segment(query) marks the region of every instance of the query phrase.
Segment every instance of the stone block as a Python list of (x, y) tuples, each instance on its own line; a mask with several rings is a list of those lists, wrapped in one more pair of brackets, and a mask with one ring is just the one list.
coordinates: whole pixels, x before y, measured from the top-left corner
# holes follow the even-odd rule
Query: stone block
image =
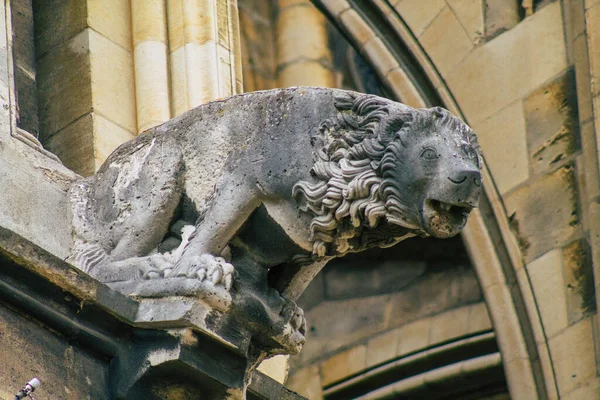
[(490, 170), (496, 186), (501, 194), (505, 193), (529, 179), (529, 168), (525, 124), (524, 116), (521, 102), (517, 101), (495, 113), (487, 119), (471, 125), (477, 134), (483, 155)]
[(166, 0), (166, 4), (167, 24), (168, 28), (167, 30), (169, 50), (170, 52), (174, 52), (179, 49), (182, 48), (185, 43), (183, 1), (181, 0)]
[(588, 121), (592, 116), (592, 100), (591, 91), (590, 68), (588, 53), (588, 46), (587, 37), (584, 35), (580, 35), (574, 40), (573, 47), (576, 79), (578, 112), (580, 121)]
[(109, 155), (120, 145), (136, 137), (133, 133), (123, 129), (109, 120), (95, 113), (92, 114), (93, 124), (93, 140), (94, 152), (95, 170), (97, 171)]
[(200, 45), (217, 40), (216, 32), (217, 28), (216, 12), (214, 0), (200, 0), (198, 1), (187, 1), (183, 3), (183, 25), (185, 41), (184, 44), (193, 43)]
[(360, 298), (341, 301), (331, 301), (322, 303), (305, 313), (308, 325), (307, 340), (301, 354), (303, 362), (308, 362), (320, 357), (329, 352), (367, 338), (386, 328), (386, 314), (391, 306), (389, 294), (367, 298)]
[(596, 297), (594, 285), (593, 267), (591, 251), (586, 239), (580, 239), (564, 247), (563, 251), (563, 255), (565, 271), (565, 280), (567, 297), (566, 301), (569, 324), (572, 324), (587, 316), (595, 314), (596, 308)]
[(286, 383), (286, 387), (310, 399), (318, 400), (323, 398), (323, 394), (322, 387), (318, 365), (312, 365), (296, 371), (289, 377)]
[(288, 364), (289, 355), (278, 355), (267, 359), (262, 362), (256, 369), (273, 379), (282, 384), (284, 383), (287, 377), (289, 369), (289, 362)]
[[(43, 143), (51, 136), (85, 114), (91, 111), (92, 107), (91, 67), (90, 56), (89, 31), (85, 30), (78, 34), (64, 45), (58, 46), (37, 62), (37, 73), (39, 104), (40, 130), (40, 138)], [(103, 61), (109, 69), (111, 65)], [(111, 68), (109, 75), (113, 72)]]
[(399, 328), (397, 354), (399, 356), (405, 356), (425, 349), (429, 344), (429, 335), (432, 324), (432, 318), (426, 317), (405, 325)]
[(356, 373), (362, 370), (366, 367), (366, 345), (360, 345), (337, 354), (324, 361), (321, 365), (322, 384), (326, 386), (331, 384)]
[(530, 278), (526, 268), (520, 268), (517, 272), (517, 276), (518, 284), (521, 289), (522, 294), (533, 335), (536, 342), (542, 345), (546, 345), (546, 335), (542, 324), (541, 317), (533, 290)]
[(498, 345), (502, 352), (502, 357), (505, 365), (513, 361), (528, 361), (528, 353), (521, 329), (519, 320), (515, 311), (512, 296), (509, 287), (504, 284), (494, 284), (486, 289), (486, 303), (490, 305), (490, 315), (495, 328)]
[(537, 351), (539, 358), (539, 362), (541, 366), (542, 372), (543, 377), (545, 382), (548, 396), (548, 400), (557, 400), (559, 399), (557, 390), (555, 377), (554, 370), (551, 359), (547, 342), (544, 341), (543, 343), (537, 345)]
[[(280, 13), (278, 17), (276, 40), (277, 50), (278, 64), (283, 65), (299, 59), (316, 60), (320, 60), (323, 62), (329, 62), (331, 57), (328, 45), (327, 21), (323, 15), (311, 5), (310, 7), (293, 7), (287, 8)], [(310, 25), (310, 29), (305, 28)]]
[(11, 2), (11, 10), (13, 34), (12, 36), (13, 40), (12, 44), (14, 61), (15, 65), (35, 76), (35, 58), (34, 35), (34, 23), (32, 11), (32, 5), (31, 0), (17, 0)]
[(510, 360), (506, 360), (503, 354), (503, 365), (507, 380), (510, 384), (510, 399), (534, 399), (538, 397), (538, 392), (535, 383), (529, 359), (525, 358), (518, 358)]
[(594, 346), (591, 323), (591, 319), (585, 319), (569, 327), (560, 334), (549, 340), (549, 345), (558, 385), (559, 395), (563, 396), (596, 375), (596, 365), (594, 351), (592, 350)]
[(88, 113), (49, 138), (44, 145), (46, 149), (57, 155), (64, 165), (70, 169), (81, 175), (86, 176), (94, 174), (96, 170), (96, 165), (94, 157), (93, 123), (91, 113)]
[(399, 329), (395, 329), (374, 337), (367, 342), (366, 367), (371, 367), (393, 359), (396, 355), (400, 331)]
[(295, 6), (311, 6), (309, 0), (277, 0), (277, 3), (279, 10), (283, 10), (288, 7)]
[(90, 27), (127, 50), (132, 51), (132, 33), (131, 2), (127, 0), (87, 0), (87, 21)]
[[(596, 141), (595, 126), (594, 121), (587, 121), (581, 125), (580, 129), (581, 139), (581, 144), (583, 156), (582, 162), (581, 172), (584, 176), (583, 190), (580, 193), (586, 197), (581, 199), (583, 204), (584, 204), (600, 195), (600, 185), (597, 184), (599, 178), (598, 171), (598, 157)], [(592, 220), (588, 217), (584, 222), (584, 226), (586, 230), (590, 228), (588, 226), (591, 221)]]
[(456, 339), (466, 335), (468, 331), (469, 307), (463, 307), (445, 312), (432, 317), (431, 322), (431, 328), (429, 334), (429, 345), (433, 345)]
[[(136, 116), (134, 72), (132, 54), (118, 45), (92, 30), (88, 30), (89, 34), (89, 40), (92, 88), (93, 109), (130, 132), (136, 132)], [(111, 60), (110, 64), (105, 60)]]
[(170, 53), (169, 57), (170, 67), (170, 73), (171, 95), (170, 100), (173, 112), (173, 117), (176, 117), (189, 109), (188, 104), (188, 95), (186, 61), (186, 53), (184, 47), (181, 47)]
[(447, 4), (452, 10), (473, 44), (478, 44), (482, 39), (484, 32), (484, 7), (482, 2), (477, 0), (447, 0)]
[(415, 36), (419, 36), (444, 7), (445, 5), (444, 1), (440, 0), (399, 0), (395, 6), (395, 7), (406, 23), (411, 29)]
[(102, 400), (110, 398), (109, 387), (109, 372), (106, 364), (97, 360), (87, 352), (76, 345), (70, 344), (59, 335), (51, 331), (36, 321), (22, 316), (4, 306), (0, 306), (0, 358), (3, 364), (3, 372), (0, 376), (0, 397), (12, 399), (28, 380), (34, 377), (38, 377), (42, 383), (39, 390), (35, 392), (36, 397), (45, 398), (54, 398), (75, 399), (92, 398)]
[[(594, 97), (600, 93), (600, 33), (598, 29), (586, 29), (587, 36), (587, 40), (589, 48), (589, 62), (591, 77), (591, 86), (592, 94)], [(586, 26), (592, 26), (597, 25), (600, 20), (600, 7), (595, 6), (586, 11)]]
[(280, 87), (299, 86), (312, 86), (335, 87), (335, 81), (333, 72), (318, 62), (299, 62), (287, 65), (278, 73), (278, 83)]
[(37, 84), (30, 74), (19, 68), (14, 69), (15, 88), (17, 104), (17, 126), (37, 137), (39, 133), (38, 101)]
[(568, 324), (567, 311), (567, 302), (566, 293), (567, 289), (564, 278), (564, 266), (561, 250), (553, 250), (527, 264), (527, 269), (540, 315), (543, 324), (546, 337), (551, 338), (566, 328)]
[(188, 105), (189, 109), (193, 108), (210, 101), (215, 100), (219, 97), (218, 64), (216, 49), (216, 44), (213, 40), (200, 45), (195, 42), (186, 43), (184, 47), (185, 61), (186, 66), (185, 71), (188, 99)]
[(427, 106), (423, 99), (423, 97), (416, 86), (415, 86), (406, 73), (402, 68), (395, 68), (386, 75), (386, 80), (399, 100), (401, 102), (415, 108), (423, 108)]
[[(544, 8), (509, 31), (473, 51), (448, 75), (446, 80), (449, 87), (471, 125), (485, 119), (516, 100), (521, 98), (545, 82), (556, 76), (567, 68), (561, 9), (561, 4), (555, 2)], [(528, 39), (533, 37), (541, 39), (533, 41)]]
[(364, 54), (376, 67), (379, 72), (384, 76), (393, 69), (399, 68), (399, 64), (392, 54), (388, 49), (384, 43), (378, 36), (368, 41), (363, 47)]
[(504, 197), (506, 209), (510, 226), (517, 239), (526, 262), (534, 259), (552, 248), (571, 241), (580, 226), (577, 202), (576, 179), (573, 166), (569, 165), (560, 168), (549, 174), (540, 177), (533, 181), (527, 186), (521, 188)]
[(339, 16), (341, 13), (350, 8), (350, 6), (347, 0), (330, 0), (332, 1), (328, 1), (327, 6), (330, 12), (335, 16)]
[(444, 7), (427, 28), (423, 32), (420, 36), (420, 42), (423, 47), (436, 66), (442, 76), (446, 77), (459, 62), (463, 60), (472, 49), (473, 45), (471, 40), (449, 7)]
[(535, 90), (524, 99), (523, 104), (525, 115), (528, 148), (533, 173), (538, 174), (552, 168), (558, 163), (570, 157), (579, 147), (579, 127), (577, 111), (577, 96), (575, 88), (574, 73), (570, 71), (550, 82)]
[(87, 28), (87, 1), (77, 0), (33, 0), (35, 28), (35, 38), (36, 56), (38, 60), (44, 56), (49, 52), (57, 45), (67, 41), (71, 42), (72, 37)]
[(469, 313), (467, 327), (467, 333), (472, 334), (489, 331), (492, 330), (492, 325), (486, 305), (484, 302), (480, 303), (469, 306)]
[(409, 261), (389, 260), (366, 262), (362, 260), (354, 261), (348, 260), (343, 268), (328, 268), (324, 270), (324, 280), (327, 299), (331, 300), (369, 296), (399, 291), (411, 284), (425, 273), (427, 263)]
[(323, 302), (325, 299), (324, 272), (321, 272), (314, 278), (305, 290), (300, 297), (298, 301), (298, 305), (306, 312), (312, 308)]
[[(134, 53), (135, 67), (135, 102), (137, 113), (137, 133), (140, 133), (152, 127), (160, 124), (166, 121), (170, 118), (169, 89), (169, 74), (167, 66), (167, 51), (166, 44), (158, 41), (147, 41), (139, 43), (135, 47)], [(174, 74), (183, 73), (180, 71), (174, 72)]]
[(562, 397), (562, 399), (567, 400), (582, 400), (595, 399), (600, 398), (600, 380), (597, 378), (593, 378), (586, 382), (579, 387), (570, 392)]
[[(135, 47), (140, 43), (147, 41), (157, 41), (166, 43), (166, 23), (165, 4), (164, 0), (132, 0), (131, 5), (133, 46)], [(197, 18), (198, 14), (193, 14), (186, 17), (189, 18)], [(194, 4), (197, 2), (189, 2)]]
[(360, 46), (364, 45), (368, 41), (376, 35), (373, 30), (357, 12), (353, 9), (349, 9), (340, 15), (340, 18), (346, 29), (348, 29), (354, 38)]
[(511, 2), (507, 2), (504, 0), (488, 0), (485, 4), (484, 16), (485, 24), (485, 36), (486, 40), (491, 40), (497, 36), (515, 27), (520, 22), (519, 9), (519, 3)]

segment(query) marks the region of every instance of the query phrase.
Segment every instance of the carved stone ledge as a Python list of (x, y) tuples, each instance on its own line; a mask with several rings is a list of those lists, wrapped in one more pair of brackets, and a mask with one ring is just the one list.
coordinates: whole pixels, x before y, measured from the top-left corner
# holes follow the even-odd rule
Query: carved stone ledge
[[(106, 388), (95, 387), (95, 399), (162, 399), (173, 391), (194, 399), (200, 392), (208, 398), (220, 399), (224, 398), (241, 399), (248, 381), (248, 353), (252, 338), (239, 321), (218, 321), (223, 315), (192, 299), (134, 299), (113, 290), (11, 231), (0, 227), (0, 325), (4, 322), (5, 305), (25, 316), (22, 337), (9, 337), (12, 342), (26, 346), (54, 343), (43, 339), (44, 334), (52, 336), (58, 334), (66, 347), (72, 344), (94, 356), (94, 367), (99, 371), (73, 369), (69, 374), (69, 383), (64, 376), (54, 376), (37, 369), (43, 384), (39, 391), (40, 396), (59, 397), (64, 387), (74, 387), (73, 380), (80, 380), (85, 387), (87, 377), (107, 372)], [(302, 399), (259, 372), (252, 372), (255, 382), (246, 387), (252, 398), (276, 400), (284, 391), (288, 399)], [(36, 352), (47, 358), (54, 354), (55, 348), (37, 348)], [(27, 330), (25, 321), (38, 321), (39, 331)], [(90, 393), (72, 394), (83, 398)], [(60, 358), (48, 362), (63, 363)], [(65, 351), (57, 347), (58, 354)], [(100, 393), (109, 393), (107, 398)], [(92, 382), (97, 386), (103, 382)]]

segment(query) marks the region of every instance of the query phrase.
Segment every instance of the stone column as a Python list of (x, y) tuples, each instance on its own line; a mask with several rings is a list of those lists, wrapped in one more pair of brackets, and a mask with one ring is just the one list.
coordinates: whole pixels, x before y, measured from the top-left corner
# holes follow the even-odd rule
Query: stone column
[(315, 86), (334, 87), (335, 83), (334, 75), (332, 71), (331, 54), (328, 45), (327, 20), (324, 15), (313, 6), (309, 0), (278, 0), (279, 11), (277, 19), (277, 37), (276, 44), (277, 54), (278, 86), (282, 87), (295, 86)]
[(167, 50), (167, 31), (166, 10), (164, 0), (131, 0), (135, 77), (137, 120), (137, 134), (168, 120), (171, 116), (170, 107)]
[(175, 116), (199, 105), (216, 99), (230, 96), (242, 92), (242, 73), (238, 11), (237, 0), (167, 0), (167, 7), (172, 96), (172, 111)]

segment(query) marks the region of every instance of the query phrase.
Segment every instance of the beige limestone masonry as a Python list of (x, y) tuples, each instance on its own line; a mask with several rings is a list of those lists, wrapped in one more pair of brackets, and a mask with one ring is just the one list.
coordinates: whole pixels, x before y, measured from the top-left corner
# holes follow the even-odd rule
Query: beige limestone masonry
[(277, 83), (279, 87), (298, 86), (316, 86), (333, 87), (335, 83), (331, 62), (331, 54), (328, 47), (328, 38), (326, 26), (328, 20), (307, 0), (299, 0), (294, 2), (284, 1), (278, 1), (279, 11), (277, 18), (276, 43), (277, 65)]
[(287, 383), (289, 387), (310, 398), (321, 398), (321, 387), (329, 385), (369, 368), (391, 361), (445, 342), (455, 340), (469, 335), (487, 332), (492, 329), (490, 320), (485, 307), (482, 302), (446, 311), (430, 317), (426, 317), (399, 327), (373, 336), (364, 343), (359, 343), (328, 358), (320, 364), (320, 374), (317, 365), (313, 364), (296, 371), (290, 378)]
[(480, 43), (484, 34), (484, 2), (477, 0), (446, 0), (446, 2), (460, 23), (467, 35), (474, 45), (476, 45)]
[(420, 36), (420, 42), (435, 64), (443, 77), (447, 76), (459, 62), (460, 62), (469, 54), (473, 47), (473, 43), (450, 8), (446, 6), (437, 15)]
[[(474, 124), (487, 118), (557, 75), (567, 67), (560, 3), (554, 2), (510, 30), (474, 50), (447, 74), (447, 83), (469, 122)], [(536, 40), (523, 40), (524, 37), (538, 39)]]
[[(88, 175), (94, 172), (100, 158), (114, 150), (123, 138), (130, 138), (136, 131), (136, 121), (133, 62), (131, 50), (131, 22), (129, 2), (113, 0), (106, 2), (91, 0), (87, 2), (63, 1), (54, 8), (54, 2), (41, 2), (35, 13), (35, 22), (40, 33), (36, 39), (41, 138), (49, 150), (58, 155), (64, 163), (77, 172)], [(108, 124), (98, 123), (94, 129), (91, 120), (106, 120)], [(76, 133), (83, 127), (91, 131)], [(76, 135), (75, 143), (68, 139)], [(110, 128), (117, 125), (115, 131)]]
[(132, 26), (134, 53), (136, 102), (137, 110), (137, 123), (136, 132), (140, 133), (167, 120), (171, 117), (170, 112), (168, 78), (167, 44), (166, 25), (166, 10), (164, 0), (131, 0)]
[(563, 262), (562, 253), (559, 249), (548, 252), (527, 265), (527, 269), (541, 317), (544, 328), (545, 335), (550, 339), (568, 326), (566, 295), (566, 286), (564, 278), (564, 267)]
[(397, 0), (393, 2), (396, 9), (409, 26), (415, 35), (419, 37), (446, 5), (443, 0)]
[(484, 157), (489, 167), (496, 186), (501, 194), (505, 193), (529, 179), (529, 167), (524, 116), (522, 102), (518, 100), (493, 114), (489, 118), (477, 123), (472, 123), (472, 127), (477, 133)]
[(237, 0), (168, 0), (167, 4), (171, 91), (172, 112), (175, 116), (206, 102), (220, 98), (227, 97), (242, 91), (241, 52), (239, 34), (239, 20)]

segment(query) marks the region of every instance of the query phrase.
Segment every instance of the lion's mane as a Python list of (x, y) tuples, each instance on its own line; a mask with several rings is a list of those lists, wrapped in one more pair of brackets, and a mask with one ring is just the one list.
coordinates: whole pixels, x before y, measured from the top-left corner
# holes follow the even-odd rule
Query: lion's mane
[[(413, 208), (403, 202), (403, 188), (398, 187), (397, 166), (403, 163), (401, 157), (404, 148), (408, 146), (407, 139), (412, 133), (413, 126), (428, 127), (434, 124), (460, 130), (474, 142), (474, 137), (468, 128), (444, 109), (417, 110), (407, 107), (391, 119), (389, 106), (393, 104), (375, 96), (345, 93), (334, 98), (334, 103), (338, 112), (336, 117), (322, 122), (312, 140), (316, 150), (316, 158), (310, 173), (316, 178), (315, 182), (301, 181), (293, 187), (293, 196), (299, 201), (301, 210), (313, 212), (309, 239), (313, 244), (313, 257), (335, 256), (377, 245), (381, 246), (394, 244), (398, 237), (412, 233), (423, 234)], [(393, 227), (395, 236), (387, 232), (374, 233), (384, 216), (387, 228)], [(364, 243), (367, 235), (369, 243)]]

